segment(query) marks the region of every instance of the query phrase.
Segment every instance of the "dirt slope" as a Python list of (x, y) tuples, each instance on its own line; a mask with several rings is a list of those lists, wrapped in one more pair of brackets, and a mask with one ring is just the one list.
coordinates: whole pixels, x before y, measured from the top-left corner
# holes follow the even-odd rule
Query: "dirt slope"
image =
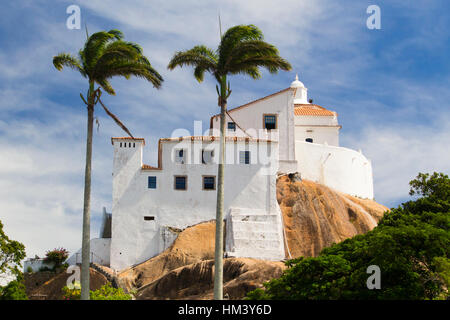
[[(63, 272), (58, 274), (35, 289), (28, 295), (31, 300), (62, 300), (62, 288), (67, 285), (67, 280), (70, 274)], [(105, 276), (104, 276), (95, 270), (91, 268), (90, 271), (90, 290), (96, 290), (107, 283), (108, 281)]]

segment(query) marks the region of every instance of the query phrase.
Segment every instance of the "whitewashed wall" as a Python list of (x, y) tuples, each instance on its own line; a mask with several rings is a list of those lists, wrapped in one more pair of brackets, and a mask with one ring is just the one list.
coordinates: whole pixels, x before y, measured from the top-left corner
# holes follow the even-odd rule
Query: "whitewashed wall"
[(326, 143), (332, 146), (339, 146), (339, 133), (340, 127), (337, 120), (337, 117), (329, 116), (295, 116), (295, 141), (304, 141), (308, 138), (312, 138), (314, 143), (322, 144)]
[(372, 169), (371, 162), (361, 153), (347, 148), (324, 145), (299, 141), (296, 141), (296, 153), (298, 161), (298, 170), (303, 178), (317, 182), (325, 185), (342, 192), (364, 198), (373, 199), (373, 190)]
[[(107, 238), (95, 238), (90, 240), (90, 262), (95, 263), (100, 265), (109, 266), (110, 264), (110, 259), (111, 239)], [(71, 255), (67, 261), (68, 265), (73, 265), (81, 263), (81, 248), (78, 251)]]
[(54, 263), (45, 262), (44, 260), (46, 260), (44, 258), (36, 259), (32, 258), (25, 261), (24, 262), (24, 272), (28, 272), (28, 269), (31, 268), (32, 270), (32, 272), (38, 272), (40, 269), (45, 267), (51, 269), (54, 267)]
[[(217, 164), (200, 164), (200, 156), (202, 148), (215, 149), (215, 160), (218, 156), (219, 141), (207, 142), (185, 140), (180, 142), (166, 141), (161, 142), (162, 170), (142, 170), (142, 144), (136, 141), (136, 148), (120, 148), (118, 139), (113, 141), (114, 155), (111, 260), (111, 267), (118, 270), (140, 263), (160, 253), (165, 246), (161, 244), (162, 238), (160, 229), (163, 225), (182, 229), (207, 220), (215, 219), (216, 209), (216, 191), (202, 190), (202, 175), (217, 175)], [(225, 216), (231, 207), (261, 210), (270, 213), (277, 212), (275, 167), (267, 171), (264, 162), (278, 165), (278, 143), (232, 141), (228, 141), (225, 171)], [(181, 164), (173, 162), (174, 150), (180, 148), (188, 149), (187, 164)], [(187, 191), (174, 190), (174, 175), (187, 175)], [(251, 165), (239, 164), (239, 151), (247, 149), (251, 151)], [(148, 189), (148, 176), (157, 176), (157, 189)], [(154, 221), (144, 221), (145, 215), (154, 217)], [(265, 161), (260, 162), (261, 158), (261, 154), (266, 155)], [(266, 158), (269, 152), (271, 158)]]
[[(252, 102), (251, 105), (228, 111), (232, 118), (250, 135), (255, 138), (275, 140), (279, 140), (279, 158), (282, 160), (295, 160), (294, 127), (293, 102), (293, 94), (294, 90), (288, 89), (258, 101)], [(268, 131), (263, 128), (263, 114), (277, 114), (277, 130), (272, 130)], [(214, 117), (212, 123), (212, 128), (217, 134), (220, 127), (220, 117)], [(226, 136), (247, 136), (236, 126), (236, 132), (227, 130)], [(226, 123), (233, 120), (226, 114)]]

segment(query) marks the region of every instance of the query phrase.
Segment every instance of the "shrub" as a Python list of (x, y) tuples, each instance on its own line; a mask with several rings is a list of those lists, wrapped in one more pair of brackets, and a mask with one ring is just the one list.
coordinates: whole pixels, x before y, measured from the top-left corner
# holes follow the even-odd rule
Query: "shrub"
[(28, 266), (27, 269), (27, 273), (33, 273), (33, 270), (31, 266)]
[(54, 249), (46, 252), (46, 258), (43, 260), (48, 263), (55, 263), (54, 268), (56, 269), (61, 267), (64, 262), (68, 257), (69, 253), (66, 249), (62, 248), (56, 248)]
[[(132, 299), (131, 295), (125, 293), (122, 288), (113, 288), (110, 283), (109, 283), (94, 291), (90, 290), (90, 300), (130, 300)], [(63, 300), (80, 300), (81, 292), (81, 287), (79, 283), (80, 282), (76, 282), (73, 289), (71, 289), (66, 286), (62, 289), (63, 291)]]

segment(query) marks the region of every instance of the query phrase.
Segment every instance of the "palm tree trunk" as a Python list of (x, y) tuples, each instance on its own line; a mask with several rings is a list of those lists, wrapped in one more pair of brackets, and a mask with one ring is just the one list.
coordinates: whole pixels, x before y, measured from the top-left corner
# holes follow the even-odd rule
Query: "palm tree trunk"
[(94, 118), (94, 98), (93, 93), (94, 85), (92, 82), (90, 86), (87, 111), (88, 111), (87, 134), (86, 153), (85, 179), (84, 194), (83, 220), (82, 239), (82, 255), (81, 278), (81, 300), (90, 300), (90, 205), (91, 183), (91, 173), (92, 151), (93, 122)]
[(221, 84), (221, 92), (220, 105), (221, 109), (220, 120), (220, 146), (218, 170), (217, 204), (216, 209), (216, 224), (215, 247), (214, 279), (214, 300), (223, 300), (223, 255), (224, 229), (223, 231), (224, 223), (223, 219), (224, 203), (224, 176), (225, 154), (226, 147), (225, 140), (225, 116), (227, 105), (225, 100), (226, 90), (226, 78), (224, 77)]

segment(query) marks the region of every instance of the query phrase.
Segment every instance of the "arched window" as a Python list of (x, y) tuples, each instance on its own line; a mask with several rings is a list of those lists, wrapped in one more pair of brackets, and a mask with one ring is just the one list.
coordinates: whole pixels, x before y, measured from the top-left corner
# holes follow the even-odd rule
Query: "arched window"
[(313, 139), (311, 138), (306, 138), (305, 141), (311, 143), (313, 143)]

